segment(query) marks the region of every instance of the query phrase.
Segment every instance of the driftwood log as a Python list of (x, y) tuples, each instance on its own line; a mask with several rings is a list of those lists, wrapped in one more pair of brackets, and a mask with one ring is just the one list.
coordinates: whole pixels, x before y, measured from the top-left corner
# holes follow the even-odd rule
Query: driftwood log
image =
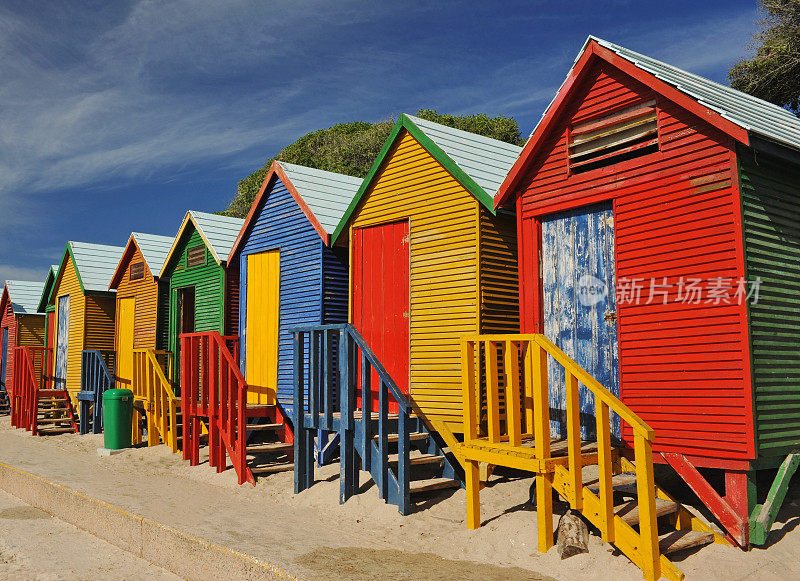
[(588, 529), (586, 524), (578, 513), (570, 509), (560, 518), (557, 530), (557, 539), (556, 544), (557, 550), (562, 560), (577, 554), (588, 552)]

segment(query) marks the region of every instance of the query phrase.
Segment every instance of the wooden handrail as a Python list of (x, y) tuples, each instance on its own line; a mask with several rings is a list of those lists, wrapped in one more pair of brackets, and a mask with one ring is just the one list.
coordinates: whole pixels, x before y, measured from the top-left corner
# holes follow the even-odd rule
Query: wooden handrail
[[(553, 544), (552, 513), (552, 492), (554, 487), (577, 510), (583, 510), (585, 503), (589, 514), (597, 514), (595, 521), (605, 542), (619, 542), (635, 554), (635, 559), (649, 580), (660, 578), (661, 564), (655, 508), (655, 489), (652, 453), (654, 430), (570, 357), (543, 335), (539, 334), (473, 335), (462, 337), (462, 383), (464, 403), (464, 445), (487, 443), (502, 450), (531, 450), (521, 446), (521, 438), (534, 436), (534, 458), (539, 462), (537, 472), (549, 477), (536, 477), (536, 488), (540, 552), (546, 552)], [(632, 427), (639, 516), (639, 534), (615, 516), (612, 479), (614, 466), (611, 442), (611, 410)], [(547, 362), (548, 355), (564, 368), (567, 451), (566, 461), (552, 463), (550, 440), (549, 393)], [(582, 469), (584, 464), (581, 436), (581, 414), (579, 384), (583, 384), (594, 396), (599, 476), (597, 494), (583, 485)], [(477, 465), (473, 459), (467, 468), (473, 476), (467, 487), (468, 509), (468, 527), (480, 527), (479, 503), (475, 498)], [(486, 396), (487, 430), (485, 439), (480, 436), (480, 416), (483, 392)], [(483, 385), (479, 369), (485, 370)], [(637, 535), (638, 539), (632, 542), (630, 534)]]

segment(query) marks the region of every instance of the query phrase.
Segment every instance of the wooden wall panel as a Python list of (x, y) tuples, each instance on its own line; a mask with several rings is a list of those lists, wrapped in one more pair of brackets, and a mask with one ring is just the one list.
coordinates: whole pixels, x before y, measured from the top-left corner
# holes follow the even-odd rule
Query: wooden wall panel
[[(524, 296), (528, 285), (540, 285), (536, 220), (543, 215), (613, 199), (616, 234), (616, 281), (639, 279), (646, 281), (645, 299), (638, 304), (619, 303), (618, 317), (621, 393), (623, 401), (656, 430), (655, 450), (722, 459), (746, 459), (754, 457), (753, 417), (745, 307), (735, 304), (690, 304), (676, 301), (677, 287), (673, 286), (668, 304), (645, 304), (651, 279), (667, 276), (674, 285), (680, 280), (744, 276), (739, 225), (740, 215), (732, 139), (608, 64), (599, 64), (587, 74), (575, 97), (536, 158), (530, 162), (519, 188), (522, 219), (520, 224), (525, 270), (521, 276)], [(567, 128), (570, 123), (584, 121), (651, 99), (657, 99), (661, 151), (584, 173), (570, 174), (567, 159)], [(541, 331), (541, 304), (526, 299), (522, 325), (524, 331)]]
[(85, 349), (113, 350), (115, 343), (115, 296), (100, 296), (90, 295), (86, 297), (85, 334)]
[(15, 315), (14, 315), (10, 300), (8, 300), (0, 321), (0, 341), (2, 341), (2, 328), (8, 328), (8, 338), (6, 356), (6, 383), (7, 389), (11, 387), (12, 383), (13, 367), (13, 349), (16, 345), (17, 337), (17, 324)]
[[(124, 298), (135, 297), (134, 334), (134, 349), (156, 349), (156, 340), (158, 313), (158, 284), (137, 247), (128, 262), (117, 289), (116, 300), (118, 301)], [(144, 277), (137, 280), (130, 280), (130, 265), (139, 262), (145, 262)]]
[[(281, 180), (276, 177), (263, 201), (250, 230), (243, 242), (238, 260), (239, 272), (239, 322), (240, 352), (246, 354), (248, 301), (247, 274), (247, 259), (250, 254), (278, 250), (280, 255), (279, 334), (278, 341), (278, 399), (285, 408), (292, 409), (293, 387), (293, 338), (287, 328), (298, 325), (313, 325), (322, 323), (322, 257), (324, 245), (319, 235)], [(332, 305), (346, 305), (346, 293), (342, 296), (331, 296)], [(246, 374), (246, 357), (241, 357), (241, 368)], [(347, 319), (341, 318), (327, 322), (343, 322)]]
[[(64, 271), (52, 295), (56, 306), (55, 318), (58, 322), (58, 296), (70, 295), (69, 304), (69, 325), (67, 353), (67, 371), (66, 386), (75, 405), (77, 404), (77, 394), (80, 390), (81, 376), (81, 358), (84, 347), (85, 299), (71, 257), (68, 257), (64, 266)], [(56, 338), (54, 345), (58, 344)]]
[(479, 213), (478, 201), (409, 134), (403, 130), (351, 220), (351, 227), (361, 227), (409, 219), (410, 231), (410, 396), (431, 419), (445, 421), (456, 431), (462, 431), (462, 405), (460, 367), (460, 336), (479, 332), (478, 299), (478, 258), (477, 245)]
[(17, 346), (32, 346), (39, 347), (44, 345), (45, 333), (45, 316), (32, 314), (28, 315), (21, 314), (17, 316), (18, 325)]
[(484, 209), (480, 211), (480, 300), (481, 318), (480, 323), (481, 333), (518, 333), (520, 328), (519, 313), (519, 294), (517, 261), (517, 237), (515, 216), (504, 213), (494, 216)]
[(773, 457), (779, 462), (790, 452), (800, 446), (800, 301), (800, 166), (772, 159), (760, 153), (755, 158), (752, 151), (742, 149), (739, 156), (745, 247), (748, 280), (761, 279), (758, 301), (750, 305), (750, 336), (752, 351), (755, 400), (755, 422), (759, 457)]

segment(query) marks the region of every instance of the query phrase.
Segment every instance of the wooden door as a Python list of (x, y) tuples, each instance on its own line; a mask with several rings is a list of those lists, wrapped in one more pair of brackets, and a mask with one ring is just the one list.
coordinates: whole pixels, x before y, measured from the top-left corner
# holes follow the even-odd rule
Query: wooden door
[(2, 327), (2, 354), (0, 354), (0, 390), (7, 391), (6, 380), (6, 373), (8, 358), (8, 339), (9, 331), (8, 327)]
[[(404, 221), (382, 225), (353, 229), (353, 242), (352, 321), (402, 392), (409, 394), (409, 241), (409, 221)], [(373, 410), (377, 405), (377, 376), (373, 373)]]
[(66, 389), (69, 335), (69, 315), (70, 295), (58, 296), (57, 314), (56, 350), (55, 359), (54, 387), (61, 389)]
[(117, 387), (132, 389), (133, 369), (134, 332), (135, 310), (135, 297), (120, 299), (117, 314), (117, 342), (116, 365)]
[[(619, 383), (615, 288), (615, 260), (613, 211), (610, 204), (577, 209), (542, 219), (542, 268), (544, 331), (546, 336), (615, 395), (619, 396)], [(548, 365), (550, 386), (551, 426), (555, 433), (565, 434), (565, 381), (563, 368), (551, 358)], [(594, 435), (594, 425), (584, 419), (594, 417), (594, 398), (582, 384), (580, 394), (582, 433), (585, 438)], [(619, 418), (613, 415), (612, 432), (620, 438)]]
[(280, 293), (280, 253), (277, 250), (247, 255), (246, 339), (246, 378), (248, 385), (248, 403), (266, 404), (274, 405), (276, 401), (278, 376), (278, 356)]

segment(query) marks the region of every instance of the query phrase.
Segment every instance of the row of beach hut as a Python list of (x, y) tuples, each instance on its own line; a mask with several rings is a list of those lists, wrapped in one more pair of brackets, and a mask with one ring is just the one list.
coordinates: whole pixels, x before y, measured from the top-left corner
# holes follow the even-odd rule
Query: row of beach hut
[[(774, 105), (591, 36), (524, 148), (402, 114), (365, 179), (274, 161), (245, 220), (189, 210), (174, 237), (132, 233), (123, 247), (70, 241), (43, 283), (7, 281), (2, 297), (2, 393), (12, 393), (39, 369), (42, 409), (20, 408), (39, 433), (81, 430), (101, 430), (98, 393), (111, 386), (131, 388), (136, 395), (135, 434), (170, 445), (195, 464), (203, 441), (208, 441), (209, 465), (224, 470), (229, 456), (242, 483), (279, 470), (294, 470), (297, 492), (313, 484), (314, 463), (340, 457), (343, 501), (355, 492), (359, 468), (371, 472), (381, 497), (408, 513), (417, 494), (466, 485), (469, 526), (480, 527), (479, 490), (495, 465), (535, 472), (540, 550), (552, 545), (552, 490), (571, 503), (652, 578), (683, 576), (663, 555), (709, 542), (763, 543), (800, 456), (800, 263), (800, 119)], [(653, 463), (671, 466), (697, 494), (726, 532), (717, 536), (666, 495), (653, 480)], [(756, 477), (780, 466), (767, 502), (756, 497)], [(624, 486), (634, 489), (635, 517), (618, 510)], [(600, 476), (594, 483), (581, 480), (583, 464), (599, 464)], [(664, 541), (662, 516), (681, 534)]]

